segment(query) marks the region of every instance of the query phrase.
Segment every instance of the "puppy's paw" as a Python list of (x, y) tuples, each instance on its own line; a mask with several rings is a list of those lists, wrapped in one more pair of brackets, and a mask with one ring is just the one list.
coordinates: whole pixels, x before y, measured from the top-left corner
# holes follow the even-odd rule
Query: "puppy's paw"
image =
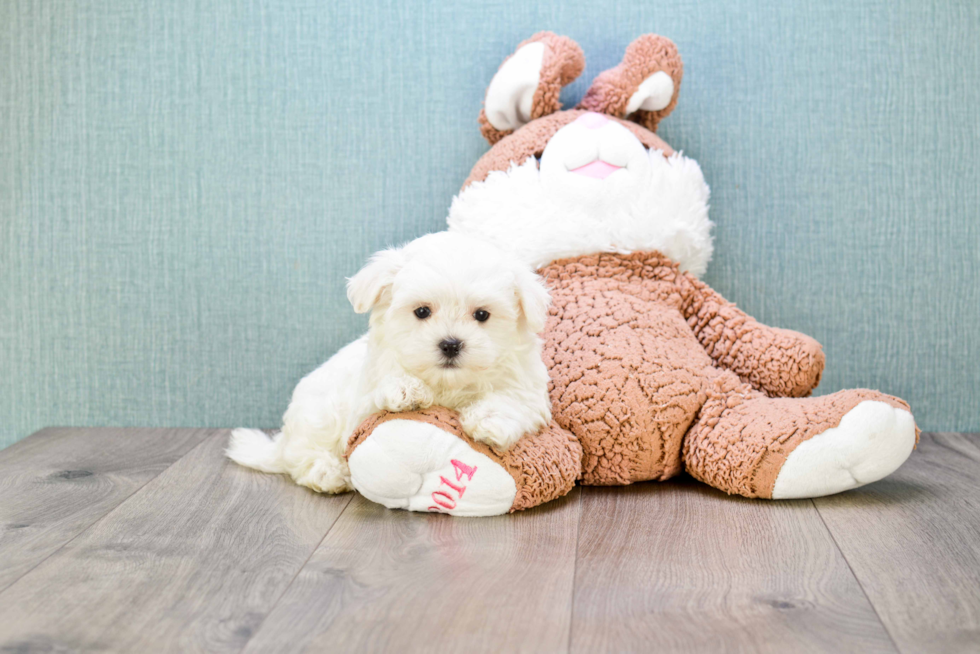
[(329, 455), (325, 455), (316, 459), (304, 474), (294, 476), (294, 480), (299, 485), (308, 487), (317, 492), (333, 494), (346, 492), (352, 490), (349, 468), (344, 460)]
[(506, 451), (531, 429), (521, 418), (521, 409), (509, 401), (492, 398), (488, 398), (474, 403), (459, 410), (461, 423), (464, 429), (473, 439), (489, 445), (501, 451)]
[(407, 375), (400, 375), (385, 378), (375, 392), (375, 403), (379, 408), (394, 412), (400, 412), (431, 407), (434, 401), (434, 397), (430, 388), (422, 381), (415, 377)]

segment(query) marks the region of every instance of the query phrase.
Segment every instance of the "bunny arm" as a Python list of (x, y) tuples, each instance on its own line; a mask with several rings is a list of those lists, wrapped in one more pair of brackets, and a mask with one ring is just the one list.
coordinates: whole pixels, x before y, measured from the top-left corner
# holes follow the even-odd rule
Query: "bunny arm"
[(824, 368), (825, 358), (821, 345), (813, 338), (795, 331), (771, 327), (760, 323), (728, 301), (706, 284), (686, 272), (676, 279), (684, 301), (682, 307), (684, 316), (703, 348), (718, 366), (730, 370), (757, 389), (773, 397), (806, 397), (818, 385)]

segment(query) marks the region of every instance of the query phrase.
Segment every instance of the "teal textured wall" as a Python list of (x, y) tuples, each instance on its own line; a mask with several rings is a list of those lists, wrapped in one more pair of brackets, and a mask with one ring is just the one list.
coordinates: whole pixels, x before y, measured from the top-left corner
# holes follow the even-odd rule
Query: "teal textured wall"
[(829, 362), (820, 393), (851, 386), (873, 387), (908, 398), (925, 430), (980, 430), (980, 2), (935, 0), (656, 2), (366, 2), (187, 0), (5, 0), (0, 11), (0, 446), (49, 424), (276, 426), (295, 382), (365, 327), (346, 304), (342, 283), (374, 249), (441, 228), (451, 198), (485, 147), (475, 122), (490, 75), (518, 42), (540, 28), (570, 35), (584, 47), (588, 62), (585, 75), (564, 94), (574, 103), (596, 73), (617, 63), (630, 39), (651, 30), (674, 38), (687, 64), (679, 107), (659, 130), (668, 142), (700, 161), (711, 188), (717, 252), (705, 280), (762, 321), (807, 332), (823, 342)]

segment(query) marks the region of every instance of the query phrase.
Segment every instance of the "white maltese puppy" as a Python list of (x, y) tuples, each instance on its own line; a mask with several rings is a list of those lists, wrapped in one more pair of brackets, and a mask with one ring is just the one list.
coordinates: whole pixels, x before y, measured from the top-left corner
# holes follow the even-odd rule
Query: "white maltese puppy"
[(539, 332), (544, 329), (550, 297), (539, 277), (511, 256), (482, 241), (444, 231), (422, 237), (400, 248), (379, 252), (348, 283), (348, 297), (357, 313), (371, 312), (368, 334), (348, 345), (298, 383), (284, 417), (282, 431), (271, 439), (259, 430), (235, 429), (226, 454), (238, 464), (268, 472), (287, 473), (299, 484), (321, 492), (336, 493), (352, 490), (349, 471), (343, 455), (349, 435), (366, 417), (380, 410), (403, 411), (439, 405), (459, 411), (463, 427), (472, 438), (504, 451), (526, 433), (535, 432), (551, 420), (547, 370), (541, 358)]

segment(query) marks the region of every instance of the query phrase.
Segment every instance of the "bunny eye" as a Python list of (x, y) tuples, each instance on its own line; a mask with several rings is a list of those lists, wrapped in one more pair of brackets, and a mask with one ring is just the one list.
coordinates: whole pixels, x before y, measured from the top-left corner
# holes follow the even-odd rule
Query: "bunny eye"
[(431, 310), (428, 306), (424, 306), (414, 309), (414, 315), (420, 320), (424, 320), (428, 318), (431, 314)]
[(490, 316), (489, 312), (483, 309), (479, 309), (473, 313), (473, 318), (479, 322), (484, 322), (488, 320)]

